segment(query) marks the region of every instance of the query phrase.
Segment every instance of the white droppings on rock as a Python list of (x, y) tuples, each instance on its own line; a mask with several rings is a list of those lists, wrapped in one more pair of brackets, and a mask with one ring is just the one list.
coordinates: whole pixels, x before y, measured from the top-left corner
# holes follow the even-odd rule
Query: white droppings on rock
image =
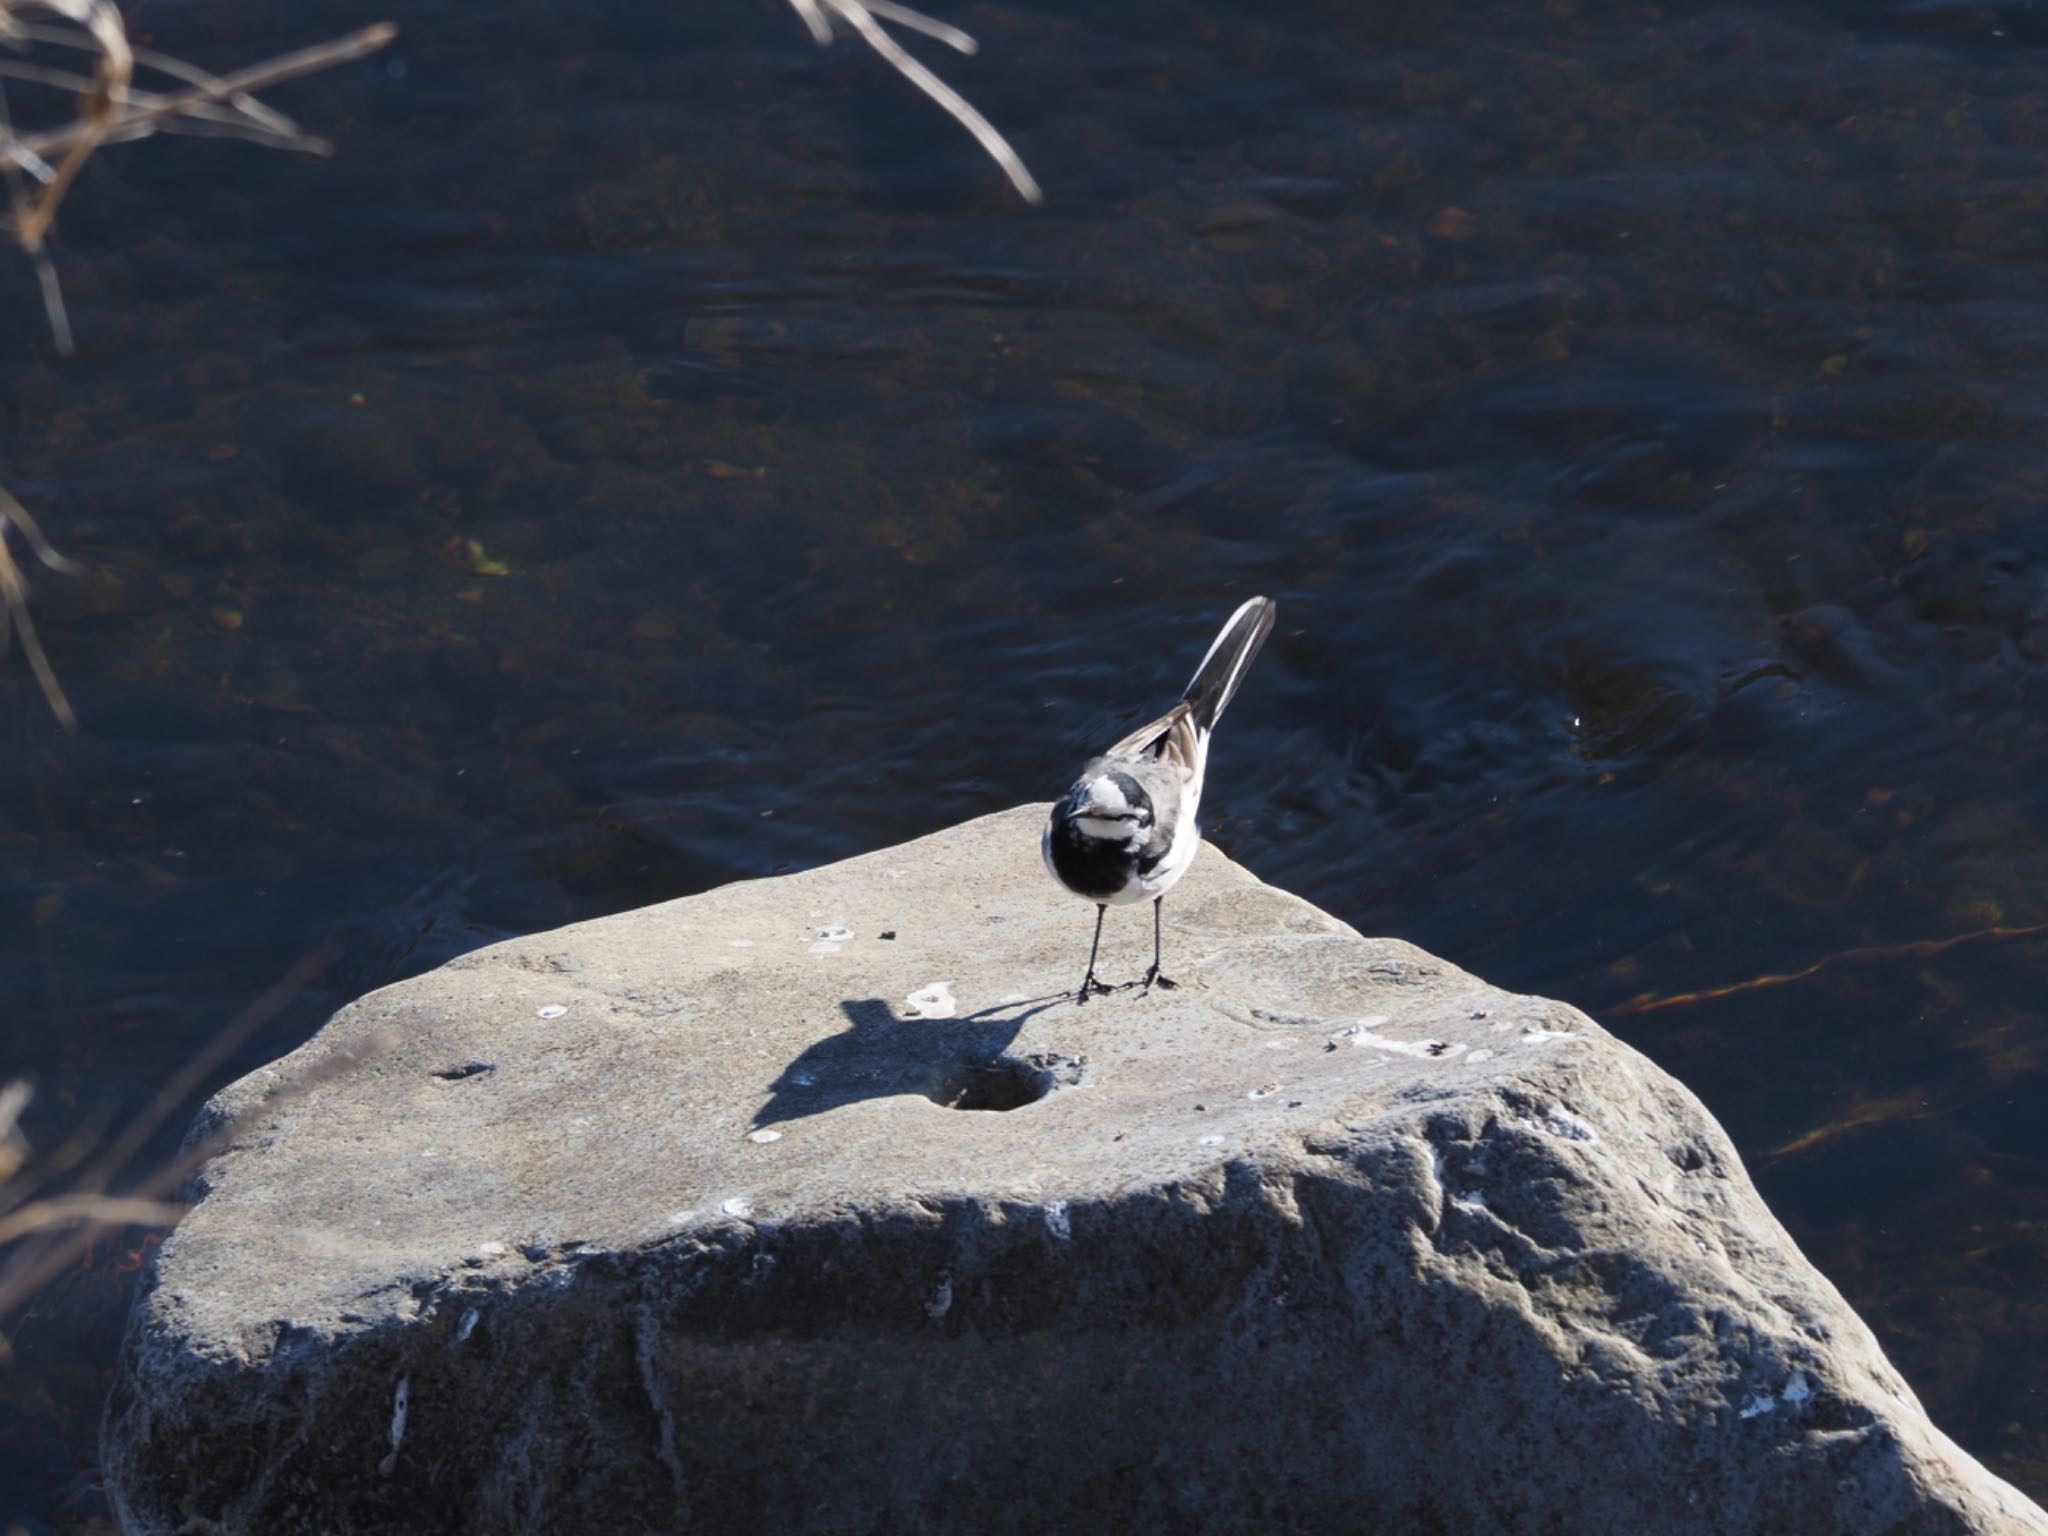
[(1777, 1406), (1777, 1400), (1769, 1393), (1748, 1396), (1738, 1409), (1738, 1416), (1743, 1420), (1748, 1420), (1773, 1411)]
[(928, 1318), (934, 1322), (940, 1321), (950, 1309), (953, 1299), (953, 1289), (950, 1275), (942, 1273), (932, 1296), (925, 1306), (925, 1311)]
[(850, 942), (855, 935), (843, 920), (835, 920), (816, 929), (815, 937), (818, 941), (839, 944)]
[(1795, 1370), (1782, 1390), (1780, 1396), (1782, 1402), (1795, 1407), (1809, 1401), (1814, 1395), (1813, 1388), (1803, 1372)]
[(904, 1004), (905, 1017), (912, 1018), (946, 1019), (955, 1016), (958, 1005), (950, 989), (950, 982), (941, 980), (930, 983), (907, 997)]
[(1363, 1022), (1337, 1032), (1330, 1038), (1336, 1042), (1347, 1042), (1357, 1048), (1366, 1048), (1406, 1056), (1445, 1059), (1456, 1057), (1469, 1049), (1464, 1042), (1448, 1043), (1437, 1040), (1399, 1040), (1377, 1034)]
[(537, 1011), (537, 1017), (544, 1020), (552, 1020), (561, 1018), (568, 1012), (567, 1008), (563, 1005), (554, 1004), (541, 1007)]
[(480, 1314), (477, 1308), (472, 1307), (466, 1310), (458, 1325), (454, 1338), (457, 1343), (465, 1342), (472, 1336), (480, 1320)]
[(1467, 1063), (1476, 1064), (1492, 1058), (1495, 1054), (1491, 1049), (1482, 1048), (1471, 1050), (1466, 1057)]
[(768, 1144), (781, 1140), (784, 1133), (777, 1130), (763, 1128), (749, 1133), (746, 1139), (751, 1143), (760, 1144)]
[(1248, 1100), (1260, 1100), (1271, 1096), (1279, 1091), (1281, 1085), (1277, 1083), (1268, 1083), (1247, 1092), (1245, 1096)]
[(1205, 1146), (1215, 1146), (1223, 1144), (1225, 1138), (1219, 1134), (1210, 1134), (1199, 1137), (1199, 1144)]
[(1046, 1224), (1052, 1236), (1061, 1241), (1071, 1240), (1071, 1224), (1068, 1205), (1066, 1201), (1055, 1201), (1046, 1206)]
[(815, 956), (826, 956), (838, 953), (842, 947), (841, 943), (823, 940), (809, 945), (808, 952)]
[(1522, 1044), (1542, 1044), (1577, 1038), (1578, 1032), (1567, 1030), (1554, 1030), (1539, 1028), (1531, 1028), (1524, 1031), (1520, 1038)]
[(1482, 1191), (1475, 1190), (1465, 1194), (1451, 1196), (1451, 1203), (1466, 1211), (1484, 1211), (1488, 1209), (1486, 1200)]
[(743, 1219), (752, 1215), (753, 1205), (749, 1198), (736, 1196), (724, 1200), (720, 1206), (721, 1213), (729, 1217)]
[(509, 1251), (506, 1244), (495, 1241), (489, 1241), (480, 1245), (476, 1250), (477, 1257), (486, 1261), (504, 1257)]
[(1281, 1050), (1286, 1049), (1296, 1044), (1296, 1040), (1291, 1037), (1279, 1037), (1263, 1042), (1264, 1048), (1271, 1050)]

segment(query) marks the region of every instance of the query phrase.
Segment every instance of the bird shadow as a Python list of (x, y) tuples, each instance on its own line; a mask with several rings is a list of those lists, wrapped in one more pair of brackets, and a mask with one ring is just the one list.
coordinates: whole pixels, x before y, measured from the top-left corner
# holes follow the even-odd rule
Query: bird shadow
[(1027, 1058), (1008, 1055), (1008, 1049), (1027, 1020), (1071, 997), (1067, 993), (1001, 1003), (954, 1019), (903, 1018), (884, 999), (848, 999), (839, 1003), (849, 1027), (804, 1048), (770, 1085), (770, 1096), (753, 1118), (757, 1127), (814, 1115), (864, 1100), (916, 1093), (950, 1109), (1007, 1110), (1038, 1100), (1063, 1083), (1080, 1080), (1081, 1059), (1041, 1053)]

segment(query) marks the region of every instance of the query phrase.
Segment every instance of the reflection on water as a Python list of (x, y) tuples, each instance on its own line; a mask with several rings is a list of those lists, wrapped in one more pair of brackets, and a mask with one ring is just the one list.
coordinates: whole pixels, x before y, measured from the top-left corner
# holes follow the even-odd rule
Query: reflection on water
[[(67, 206), (63, 251), (81, 355), (52, 359), (26, 272), (0, 282), (0, 440), (9, 481), (95, 576), (41, 585), (38, 611), (88, 732), (63, 739), (16, 667), (0, 831), (8, 1066), (40, 1075), (44, 1140), (95, 1107), (127, 1105), (321, 939), (348, 957), (228, 1070), (285, 1050), (344, 999), (498, 937), (872, 848), (1056, 789), (1075, 756), (1178, 687), (1220, 615), (1250, 590), (1280, 597), (1284, 622), (1217, 747), (1212, 836), (1252, 868), (1369, 930), (1411, 938), (1504, 985), (1561, 995), (1598, 1013), (1694, 1087), (1736, 1136), (1775, 1209), (1875, 1326), (1944, 1427), (2036, 1498), (2048, 1485), (2048, 1031), (2038, 938), (1941, 939), (2048, 922), (2043, 766), (2048, 746), (2048, 462), (2039, 446), (2048, 340), (2048, 63), (2037, 18), (2001, 7), (1502, 5), (1452, 19), (1394, 4), (966, 6), (984, 54), (949, 68), (1047, 182), (1050, 207), (1026, 211), (961, 134), (865, 56), (816, 53), (791, 16), (744, 5), (464, 8), (420, 0), (391, 54), (279, 97), (342, 147), (323, 165), (173, 141), (106, 155)], [(24, 1318), (0, 1401), (0, 1511), (79, 1530), (102, 1518), (89, 1458), (129, 1255), (99, 1253)], [(353, 27), (361, 13), (229, 3), (149, 9), (158, 40), (218, 65)]]

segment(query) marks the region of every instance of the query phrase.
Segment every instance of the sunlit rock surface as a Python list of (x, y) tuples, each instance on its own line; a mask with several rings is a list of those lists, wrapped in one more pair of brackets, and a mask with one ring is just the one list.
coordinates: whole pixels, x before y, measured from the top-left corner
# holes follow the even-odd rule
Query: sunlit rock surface
[[(1443, 1532), (1784, 1533), (2048, 1532), (2048, 1519), (1938, 1433), (1861, 1323), (1763, 1208), (1722, 1132), (1684, 1088), (1566, 1005), (1503, 993), (1404, 943), (1366, 938), (1207, 850), (1166, 904), (1168, 991), (1073, 1002), (1093, 918), (1039, 868), (1040, 807), (1025, 807), (881, 853), (496, 946), (354, 1004), (299, 1053), (226, 1091), (210, 1113), (243, 1118), (137, 1307), (105, 1429), (106, 1474), (128, 1532)], [(1150, 958), (1149, 914), (1126, 908), (1107, 925), (1104, 974), (1135, 977)]]

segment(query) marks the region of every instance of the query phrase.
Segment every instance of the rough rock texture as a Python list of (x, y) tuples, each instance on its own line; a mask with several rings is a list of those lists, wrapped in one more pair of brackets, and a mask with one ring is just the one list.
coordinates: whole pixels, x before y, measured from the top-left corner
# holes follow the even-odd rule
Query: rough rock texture
[[(1039, 807), (1027, 807), (863, 858), (496, 946), (353, 1005), (298, 1054), (226, 1091), (211, 1113), (245, 1117), (137, 1307), (105, 1430), (106, 1473), (128, 1532), (1113, 1532), (2044, 1533), (2048, 1518), (1936, 1432), (1866, 1329), (1763, 1208), (1722, 1132), (1688, 1091), (1566, 1005), (1502, 993), (1404, 943), (1368, 939), (1207, 851), (1167, 904), (1169, 991), (1072, 1004), (1093, 916), (1038, 868)], [(1149, 913), (1111, 913), (1105, 973), (1135, 975), (1149, 957)], [(297, 1098), (265, 1098), (316, 1068)]]

